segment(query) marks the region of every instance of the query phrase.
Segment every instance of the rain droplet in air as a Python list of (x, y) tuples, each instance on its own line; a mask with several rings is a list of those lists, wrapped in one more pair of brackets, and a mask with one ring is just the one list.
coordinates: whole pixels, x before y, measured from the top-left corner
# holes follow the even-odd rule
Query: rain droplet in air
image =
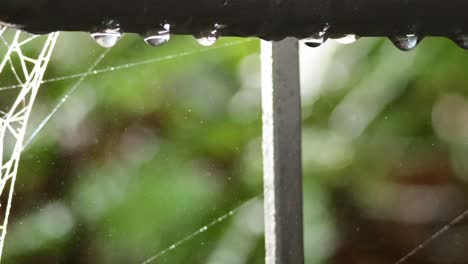
[(105, 29), (100, 30), (97, 32), (91, 33), (91, 37), (101, 46), (105, 48), (110, 48), (114, 46), (119, 41), (122, 36), (119, 25), (113, 21), (108, 21), (105, 26), (102, 27)]
[(164, 24), (155, 30), (147, 32), (147, 33), (144, 39), (147, 44), (155, 47), (160, 46), (165, 44), (169, 41), (171, 37), (170, 32), (170, 24)]
[(464, 49), (468, 49), (468, 35), (466, 34), (458, 34), (457, 36), (453, 38), (453, 41), (460, 47)]
[(331, 25), (327, 24), (326, 24), (322, 30), (316, 33), (308, 38), (304, 40), (305, 45), (314, 48), (318, 47), (325, 43), (327, 39), (326, 34)]
[(200, 32), (197, 36), (195, 36), (199, 44), (203, 46), (211, 46), (215, 44), (218, 39), (220, 34), (219, 30), (223, 28), (223, 26), (219, 24), (215, 24), (213, 29)]
[(349, 34), (349, 35), (344, 36), (340, 38), (336, 38), (335, 40), (337, 43), (344, 44), (351, 44), (355, 42), (356, 42), (359, 37), (353, 34)]
[(409, 51), (413, 49), (417, 46), (419, 40), (417, 35), (413, 34), (409, 34), (405, 35), (397, 36), (391, 38), (391, 40), (396, 47), (403, 51)]

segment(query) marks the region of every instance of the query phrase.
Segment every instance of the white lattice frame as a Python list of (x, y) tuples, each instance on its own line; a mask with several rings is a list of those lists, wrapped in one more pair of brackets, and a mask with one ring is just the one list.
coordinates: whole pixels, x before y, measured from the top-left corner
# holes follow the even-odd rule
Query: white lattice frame
[[(7, 112), (0, 112), (0, 198), (3, 198), (0, 202), (0, 211), (4, 217), (0, 221), (1, 236), (0, 237), (0, 260), (2, 255), (4, 243), (7, 231), (8, 218), (10, 213), (15, 182), (18, 169), (18, 165), (23, 147), (23, 140), (26, 132), (26, 128), (33, 104), (57, 39), (58, 33), (49, 34), (44, 43), (42, 50), (36, 59), (31, 58), (24, 55), (21, 50), (22, 46), (27, 44), (35, 38), (35, 35), (20, 41), (21, 35), (26, 33), (18, 31), (15, 34), (11, 43), (9, 43), (7, 52), (0, 64), (0, 75), (8, 62), (14, 71), (14, 66), (11, 59), (13, 54), (17, 55), (19, 59), (24, 78), (19, 78), (15, 71), (16, 78), (21, 86), (20, 90), (15, 100)], [(15, 142), (12, 153), (4, 153), (5, 141), (5, 135), (8, 133), (13, 136)], [(3, 192), (9, 181), (8, 195), (5, 203)], [(6, 28), (0, 28), (0, 36), (1, 38)], [(31, 70), (28, 70), (28, 65), (32, 66)]]

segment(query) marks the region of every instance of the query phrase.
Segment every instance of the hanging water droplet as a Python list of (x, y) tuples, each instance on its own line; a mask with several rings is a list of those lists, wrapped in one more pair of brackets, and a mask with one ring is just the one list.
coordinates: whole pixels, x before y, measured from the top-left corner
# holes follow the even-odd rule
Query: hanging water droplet
[(419, 40), (417, 35), (413, 34), (406, 34), (408, 35), (395, 36), (391, 38), (391, 40), (396, 47), (403, 51), (409, 51), (413, 49), (417, 46)]
[(120, 39), (122, 35), (120, 32), (114, 32), (107, 31), (103, 32), (99, 32), (93, 33), (91, 35), (94, 40), (101, 46), (105, 48), (112, 48)]
[(327, 40), (326, 34), (330, 26), (329, 24), (325, 24), (324, 28), (320, 31), (316, 33), (310, 37), (304, 40), (305, 45), (314, 48), (318, 47), (325, 43)]
[(325, 38), (323, 37), (310, 37), (305, 40), (305, 45), (309, 46), (310, 47), (315, 48), (320, 46), (326, 42)]
[(218, 39), (220, 34), (219, 30), (223, 28), (223, 26), (219, 24), (215, 24), (214, 27), (214, 29), (210, 30), (203, 31), (199, 33), (199, 34), (195, 36), (199, 44), (200, 44), (203, 46), (211, 46), (215, 44)]
[(98, 31), (91, 34), (91, 37), (101, 46), (105, 48), (110, 48), (114, 46), (120, 39), (122, 35), (119, 25), (114, 21), (110, 20), (101, 27), (104, 29)]
[(453, 41), (460, 47), (464, 49), (468, 49), (468, 35), (466, 34), (458, 34), (457, 36), (453, 38)]
[(351, 44), (355, 42), (356, 42), (359, 37), (353, 34), (348, 34), (350, 35), (342, 36), (344, 37), (333, 39), (337, 42), (341, 44)]
[(200, 35), (196, 37), (199, 44), (200, 44), (203, 46), (211, 46), (215, 44), (218, 38), (217, 30), (212, 30), (214, 31), (204, 32), (200, 34)]
[(164, 25), (157, 29), (149, 32), (146, 35), (144, 41), (148, 44), (155, 47), (160, 46), (165, 44), (169, 41), (171, 37), (170, 32), (170, 24), (164, 24)]

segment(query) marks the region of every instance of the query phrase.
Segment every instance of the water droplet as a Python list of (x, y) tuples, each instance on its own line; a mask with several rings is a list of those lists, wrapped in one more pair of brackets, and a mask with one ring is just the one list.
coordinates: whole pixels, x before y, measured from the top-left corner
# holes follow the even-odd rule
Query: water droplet
[(468, 49), (468, 35), (466, 34), (460, 34), (453, 38), (453, 41), (460, 47), (464, 49)]
[(105, 48), (110, 48), (114, 46), (120, 39), (122, 36), (119, 25), (115, 22), (111, 20), (107, 22), (104, 26), (101, 27), (104, 29), (98, 30), (98, 31), (91, 34), (91, 37), (101, 46)]
[(323, 37), (319, 38), (321, 37), (316, 38), (314, 37), (310, 37), (305, 40), (305, 45), (309, 46), (310, 47), (315, 48), (320, 46), (326, 42), (325, 38)]
[(413, 34), (406, 34), (408, 35), (404, 35), (396, 36), (392, 37), (391, 40), (396, 47), (403, 51), (409, 51), (413, 49), (417, 46), (419, 40), (417, 35)]
[(211, 46), (215, 44), (218, 38), (216, 31), (215, 29), (214, 31), (210, 31), (210, 32), (206, 34), (202, 34), (198, 37), (197, 38), (198, 43), (202, 45), (203, 46)]
[(315, 48), (320, 46), (326, 42), (327, 40), (326, 34), (331, 25), (327, 24), (326, 24), (322, 30), (316, 33), (308, 38), (304, 40), (306, 45), (310, 47)]
[(173, 250), (177, 247), (175, 245), (171, 245), (169, 248), (171, 250)]
[(206, 227), (202, 227), (200, 230), (200, 232), (204, 232), (208, 230), (209, 229), (205, 226)]
[(164, 25), (160, 27), (155, 30), (148, 32), (147, 33), (144, 40), (148, 44), (155, 47), (160, 46), (165, 44), (169, 41), (171, 37), (170, 32), (170, 24), (164, 24)]
[(91, 35), (96, 42), (101, 46), (105, 48), (112, 48), (120, 39), (122, 35), (120, 32), (99, 32), (95, 33), (92, 33)]
[(356, 42), (359, 37), (353, 34), (349, 34), (349, 35), (344, 36), (340, 38), (336, 38), (335, 41), (341, 44), (351, 44), (355, 42)]
[(213, 29), (200, 32), (199, 34), (195, 36), (199, 44), (200, 44), (203, 46), (211, 46), (215, 44), (219, 37), (220, 33), (219, 31), (223, 28), (223, 26), (219, 24), (215, 24)]

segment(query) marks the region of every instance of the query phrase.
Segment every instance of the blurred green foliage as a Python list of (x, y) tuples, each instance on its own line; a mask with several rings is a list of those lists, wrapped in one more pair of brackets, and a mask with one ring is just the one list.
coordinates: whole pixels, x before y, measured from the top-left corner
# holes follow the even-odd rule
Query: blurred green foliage
[[(222, 39), (214, 48), (202, 48), (190, 37), (175, 37), (170, 44), (157, 49), (149, 47), (137, 36), (127, 35), (110, 52), (95, 70), (154, 59), (155, 62), (89, 76), (47, 125), (24, 154), (15, 197), (15, 208), (5, 254), (7, 263), (138, 263), (159, 252), (249, 199), (259, 195), (262, 191), (259, 150), (248, 145), (260, 135), (259, 83), (246, 83), (240, 69), (249, 56), (258, 57), (259, 49), (258, 40)], [(104, 50), (97, 46), (85, 33), (62, 33), (45, 79), (85, 72), (89, 66)], [(211, 228), (198, 238), (189, 241), (158, 261), (170, 263), (192, 262), (206, 263), (218, 246), (217, 241), (221, 239), (233, 220), (229, 220), (217, 227)], [(77, 78), (42, 85), (30, 126), (31, 132), (75, 82)], [(232, 98), (239, 94), (239, 86), (257, 98), (246, 114), (251, 117), (238, 118)], [(254, 235), (252, 245), (247, 249), (246, 259), (261, 260), (262, 241), (261, 232)], [(244, 156), (248, 151), (260, 165), (246, 167)], [(258, 75), (259, 67), (258, 61), (244, 66), (249, 73)], [(261, 218), (255, 225), (262, 225)]]
[[(6, 245), (5, 263), (138, 263), (167, 249), (154, 263), (264, 263), (262, 203), (261, 119), (259, 40), (224, 38), (211, 48), (200, 48), (192, 37), (175, 37), (169, 44), (159, 48), (148, 47), (138, 36), (126, 35), (98, 66), (96, 70), (125, 65), (130, 67), (89, 76), (51, 120), (22, 157)], [(468, 117), (467, 84), (468, 54), (445, 39), (424, 40), (417, 50), (407, 53), (401, 52), (382, 39), (363, 39), (352, 45), (343, 47), (330, 43), (323, 47), (302, 52), (303, 100), (304, 192), (306, 263), (392, 263), (414, 247), (430, 233), (432, 224), (438, 226), (464, 207), (459, 196), (444, 201), (438, 189), (448, 186), (454, 196), (466, 187), (466, 143), (468, 128), (464, 124)], [(45, 79), (85, 72), (89, 66), (103, 51), (85, 33), (62, 33)], [(40, 91), (29, 128), (30, 132), (78, 79), (45, 83)], [(417, 193), (424, 185), (437, 206), (431, 219)], [(410, 263), (439, 263), (436, 257), (426, 254)], [(230, 217), (206, 229), (200, 229), (239, 206)], [(408, 226), (407, 236), (395, 238), (388, 234), (388, 228), (398, 234)], [(413, 200), (397, 200), (407, 193)], [(404, 212), (405, 204), (417, 209)], [(183, 240), (198, 230), (201, 234)], [(149, 60), (154, 62), (133, 65)]]

